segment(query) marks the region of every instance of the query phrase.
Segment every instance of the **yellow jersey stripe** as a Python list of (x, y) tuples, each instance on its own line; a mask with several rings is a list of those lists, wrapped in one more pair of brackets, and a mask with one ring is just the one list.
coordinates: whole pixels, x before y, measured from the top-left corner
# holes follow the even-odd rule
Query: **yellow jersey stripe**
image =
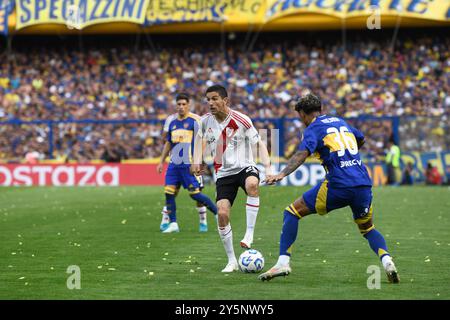
[(328, 187), (327, 186), (328, 182), (326, 179), (322, 184), (319, 190), (317, 195), (315, 208), (316, 208), (317, 213), (322, 215), (327, 213), (327, 210), (326, 205), (327, 199)]

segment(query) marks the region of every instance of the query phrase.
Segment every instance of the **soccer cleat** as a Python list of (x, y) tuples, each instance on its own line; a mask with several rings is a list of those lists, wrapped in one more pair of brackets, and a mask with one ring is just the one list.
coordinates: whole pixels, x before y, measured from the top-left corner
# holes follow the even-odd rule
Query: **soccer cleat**
[(285, 266), (278, 266), (276, 265), (273, 267), (268, 271), (258, 276), (258, 279), (264, 281), (269, 281), (274, 278), (277, 277), (282, 276), (286, 276), (290, 274), (291, 273), (291, 269), (289, 265)]
[(205, 223), (200, 223), (199, 226), (199, 232), (207, 232), (208, 230), (208, 225)]
[(169, 225), (162, 233), (171, 233), (178, 232), (180, 231), (177, 222), (171, 222)]
[(160, 226), (160, 231), (164, 231), (168, 228), (169, 224), (170, 223), (161, 223)]
[(224, 269), (220, 272), (226, 273), (230, 273), (236, 271), (240, 270), (239, 269), (237, 261), (236, 260), (234, 261), (228, 262), (228, 263)]
[(385, 269), (388, 280), (391, 283), (399, 283), (399, 277), (398, 272), (393, 261), (392, 260), (388, 262), (387, 263)]
[(244, 239), (241, 240), (240, 244), (241, 248), (248, 249), (250, 249), (253, 241), (254, 240), (249, 237), (245, 236)]

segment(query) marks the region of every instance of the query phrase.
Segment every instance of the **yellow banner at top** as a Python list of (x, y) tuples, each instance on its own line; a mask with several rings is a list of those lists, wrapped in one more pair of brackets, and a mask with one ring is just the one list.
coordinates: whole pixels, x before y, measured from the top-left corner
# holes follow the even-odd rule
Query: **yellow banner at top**
[(267, 0), (224, 0), (227, 4), (224, 10), (224, 14), (225, 20), (231, 23), (241, 23), (243, 22), (258, 23), (262, 22), (264, 17), (268, 2)]
[(424, 19), (445, 21), (450, 19), (450, 0), (267, 0), (267, 9), (265, 15), (265, 22), (269, 21), (292, 14), (313, 13), (323, 14), (343, 18), (348, 18), (367, 15), (393, 15), (405, 17), (420, 18)]
[[(345, 19), (360, 18), (377, 15), (383, 18), (389, 16), (403, 17), (426, 21), (430, 24), (443, 21), (445, 23), (450, 22), (450, 0), (21, 0), (16, 2), (15, 30), (18, 30), (29, 26), (52, 23), (65, 24), (71, 29), (79, 29), (99, 23), (112, 22), (128, 22), (148, 26), (162, 24), (181, 23), (192, 26), (197, 22), (220, 22), (228, 30), (250, 24), (264, 26), (267, 30), (281, 26), (281, 28), (325, 24), (325, 26), (336, 24), (335, 18)], [(308, 19), (300, 18), (308, 15)]]
[(17, 2), (16, 30), (33, 25), (51, 23), (65, 24), (70, 28), (82, 29), (87, 26), (100, 23), (113, 22), (128, 22), (142, 24), (144, 23), (146, 10), (148, 6), (149, 0), (21, 0)]
[(149, 0), (149, 4), (147, 9), (145, 25), (150, 25), (166, 23), (193, 22), (218, 21), (223, 21), (223, 13), (226, 0)]
[(146, 25), (151, 25), (165, 23), (196, 22), (219, 22), (232, 21), (233, 23), (237, 21), (253, 21), (257, 20), (259, 22), (264, 15), (264, 11), (266, 7), (267, 0), (149, 0), (149, 5), (147, 9), (146, 21)]

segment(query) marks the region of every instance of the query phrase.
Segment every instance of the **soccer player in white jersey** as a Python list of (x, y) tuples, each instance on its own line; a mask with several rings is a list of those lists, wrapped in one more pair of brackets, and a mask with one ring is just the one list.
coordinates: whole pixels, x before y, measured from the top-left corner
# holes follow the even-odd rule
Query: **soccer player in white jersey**
[(247, 226), (245, 235), (239, 244), (245, 249), (252, 247), (255, 225), (260, 203), (259, 196), (259, 172), (255, 164), (253, 154), (259, 147), (259, 156), (265, 168), (265, 174), (271, 174), (270, 159), (266, 146), (262, 140), (249, 117), (230, 108), (228, 95), (226, 89), (219, 85), (213, 85), (206, 90), (206, 99), (210, 108), (210, 112), (202, 117), (194, 148), (194, 163), (191, 167), (194, 174), (200, 174), (202, 170), (202, 158), (209, 153), (214, 157), (214, 166), (216, 173), (216, 198), (218, 213), (219, 234), (222, 241), (229, 261), (222, 272), (232, 272), (238, 270), (238, 263), (234, 252), (232, 232), (230, 221), (230, 210), (240, 187), (247, 193), (246, 210), (246, 218)]

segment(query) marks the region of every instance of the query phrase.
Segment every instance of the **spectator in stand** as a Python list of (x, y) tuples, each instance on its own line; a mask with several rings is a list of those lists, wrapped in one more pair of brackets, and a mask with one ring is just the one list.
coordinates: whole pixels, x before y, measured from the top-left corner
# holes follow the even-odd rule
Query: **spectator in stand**
[(416, 175), (414, 167), (412, 162), (408, 162), (405, 167), (403, 173), (403, 175), (401, 185), (413, 185), (414, 183), (415, 177)]
[(442, 183), (442, 178), (437, 168), (438, 167), (433, 166), (431, 162), (428, 162), (427, 167), (425, 174), (426, 182), (427, 185), (441, 185)]
[[(185, 91), (193, 97), (200, 97), (206, 87), (214, 83), (224, 84), (233, 98), (232, 104), (252, 118), (266, 118), (295, 117), (295, 113), (290, 106), (297, 93), (307, 88), (322, 97), (327, 114), (355, 118), (366, 115), (377, 116), (419, 116), (410, 127), (406, 120), (400, 129), (407, 133), (402, 135), (402, 151), (430, 151), (450, 150), (449, 118), (450, 112), (450, 38), (428, 33), (410, 40), (407, 35), (398, 39), (393, 53), (384, 49), (390, 45), (391, 37), (374, 40), (349, 37), (345, 49), (333, 37), (310, 40), (287, 35), (273, 40), (262, 34), (252, 51), (244, 51), (240, 43), (228, 43), (225, 55), (221, 48), (205, 48), (202, 42), (190, 45), (158, 44), (158, 50), (131, 50), (128, 45), (118, 44), (116, 40), (109, 44), (86, 43), (83, 51), (69, 48), (70, 42), (59, 45), (32, 46), (26, 41), (15, 40), (12, 53), (0, 62), (0, 122), (15, 119), (25, 120), (84, 120), (163, 119), (173, 112), (172, 96), (174, 91)], [(58, 135), (59, 144), (54, 152), (66, 154), (73, 153), (73, 157), (89, 159), (99, 157), (98, 152), (92, 153), (89, 149), (97, 150), (99, 140), (107, 138), (118, 131), (130, 157), (143, 158), (159, 155), (163, 143), (160, 137), (161, 125), (134, 125), (114, 126), (107, 130), (100, 125), (78, 125), (74, 130), (70, 124), (64, 124), (60, 130), (70, 129), (68, 134)], [(393, 132), (386, 121), (360, 122), (374, 139), (369, 139), (365, 149), (373, 157), (379, 155), (385, 147), (384, 141)], [(14, 126), (1, 126), (1, 133), (15, 140), (13, 145), (0, 143), (1, 159), (22, 159), (30, 149), (29, 142), (14, 132)], [(47, 143), (40, 143), (36, 151), (50, 158), (47, 132), (28, 127), (22, 134), (42, 137)], [(207, 114), (207, 105), (198, 99), (193, 101), (193, 113)], [(296, 138), (289, 133), (286, 149), (291, 150)], [(85, 139), (82, 145), (73, 144), (74, 139)]]
[(104, 145), (104, 150), (100, 158), (106, 162), (120, 162), (125, 159), (128, 159), (128, 156), (125, 147), (117, 142), (113, 140), (109, 141), (106, 141)]

